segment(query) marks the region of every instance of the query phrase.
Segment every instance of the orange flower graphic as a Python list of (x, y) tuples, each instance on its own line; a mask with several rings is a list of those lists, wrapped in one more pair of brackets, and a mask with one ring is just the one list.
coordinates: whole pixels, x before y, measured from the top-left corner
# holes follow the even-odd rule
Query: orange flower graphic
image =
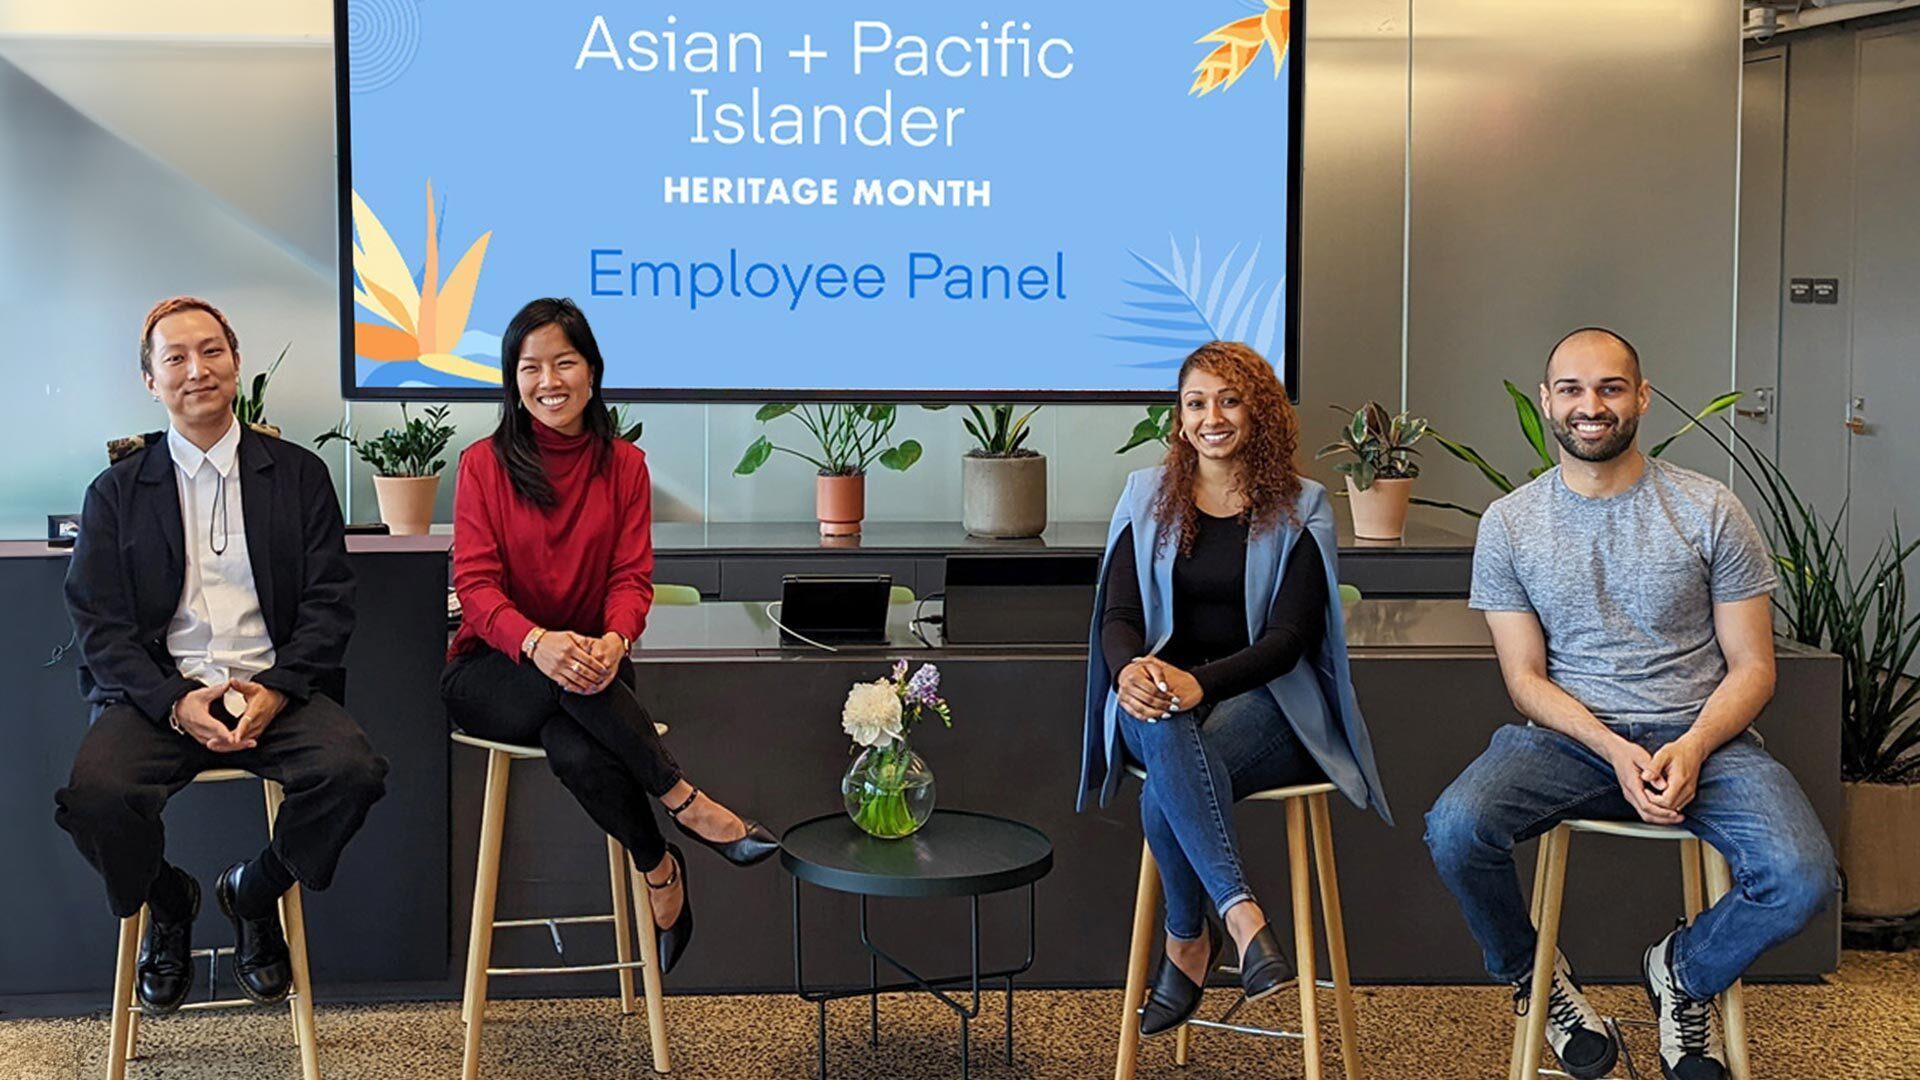
[(431, 369), (473, 381), (498, 385), (501, 379), (500, 369), (452, 353), (465, 330), (491, 232), (483, 233), (460, 258), (443, 283), (439, 278), (440, 256), (431, 182), (427, 183), (424, 273), (418, 287), (403, 256), (380, 220), (355, 191), (352, 197), (354, 226), (358, 235), (352, 262), (358, 285), (354, 297), (361, 307), (384, 318), (390, 325), (356, 321), (353, 345), (357, 356), (383, 362), (416, 361)]
[(1217, 45), (1194, 69), (1196, 75), (1188, 93), (1202, 95), (1231, 86), (1251, 67), (1263, 45), (1271, 47), (1275, 76), (1279, 75), (1290, 40), (1291, 0), (1265, 0), (1266, 11), (1227, 24), (1198, 39), (1197, 44), (1213, 43)]

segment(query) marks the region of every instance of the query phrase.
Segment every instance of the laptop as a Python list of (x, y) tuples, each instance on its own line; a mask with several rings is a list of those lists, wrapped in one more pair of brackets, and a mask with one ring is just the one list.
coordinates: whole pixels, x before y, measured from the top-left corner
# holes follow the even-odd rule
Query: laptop
[(785, 574), (782, 580), (782, 600), (778, 610), (782, 644), (805, 644), (797, 635), (828, 645), (861, 644), (885, 645), (888, 641), (887, 625), (892, 579), (888, 574)]
[(949, 644), (1087, 644), (1101, 556), (1093, 552), (1028, 553), (1016, 554), (955, 553), (945, 559), (943, 637)]

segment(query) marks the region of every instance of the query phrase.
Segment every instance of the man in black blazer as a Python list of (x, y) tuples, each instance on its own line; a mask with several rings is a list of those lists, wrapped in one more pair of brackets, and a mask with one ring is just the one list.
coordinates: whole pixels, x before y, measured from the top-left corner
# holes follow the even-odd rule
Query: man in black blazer
[(139, 360), (147, 389), (167, 407), (171, 427), (115, 461), (88, 488), (65, 589), (81, 652), (80, 681), (93, 713), (67, 786), (56, 794), (56, 820), (105, 880), (111, 909), (121, 919), (150, 908), (135, 981), (144, 1011), (166, 1013), (183, 1003), (192, 981), (190, 931), (201, 901), (198, 882), (164, 859), (161, 813), (166, 801), (204, 768), (240, 768), (283, 784), (285, 797), (271, 841), (254, 859), (232, 865), (214, 884), (218, 902), (236, 928), (236, 978), (246, 996), (263, 1003), (284, 999), (292, 978), (276, 900), (296, 881), (316, 891), (329, 885), (342, 850), (383, 792), (387, 765), (342, 706), (345, 650), (353, 623), (353, 579), (345, 548), (343, 521), (327, 468), (312, 451), (241, 425), (232, 412), (241, 367), (236, 336), (222, 313), (204, 301), (184, 296), (156, 304), (143, 325)]

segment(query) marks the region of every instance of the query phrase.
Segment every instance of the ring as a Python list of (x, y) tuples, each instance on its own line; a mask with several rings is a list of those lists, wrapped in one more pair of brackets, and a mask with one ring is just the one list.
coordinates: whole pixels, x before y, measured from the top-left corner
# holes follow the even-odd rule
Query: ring
[(571, 662), (571, 669), (575, 674), (579, 673), (583, 670), (582, 665), (577, 661)]

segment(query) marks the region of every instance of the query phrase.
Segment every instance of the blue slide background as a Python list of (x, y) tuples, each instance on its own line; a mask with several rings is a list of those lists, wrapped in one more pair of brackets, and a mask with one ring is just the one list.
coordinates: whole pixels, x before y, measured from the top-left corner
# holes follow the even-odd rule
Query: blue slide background
[[(1215, 334), (1250, 341), (1281, 368), (1285, 334), (1288, 81), (1264, 49), (1237, 83), (1204, 96), (1187, 94), (1206, 32), (1265, 9), (1257, 0), (1130, 4), (1035, 0), (989, 7), (898, 3), (589, 3), (426, 0), (348, 0), (342, 62), (349, 92), (352, 187), (383, 223), (418, 278), (424, 261), (427, 184), (440, 213), (440, 277), (484, 231), (493, 233), (457, 356), (497, 368), (498, 336), (517, 307), (537, 295), (571, 295), (588, 313), (608, 363), (607, 386), (630, 391), (1120, 391), (1164, 389), (1184, 352)], [(839, 103), (849, 114), (893, 90), (895, 122), (909, 105), (964, 106), (950, 147), (693, 145), (694, 88), (709, 88), (708, 102), (745, 101), (758, 85), (763, 103)], [(592, 296), (590, 250), (622, 249), (602, 265), (624, 268), (630, 260), (748, 262), (878, 264), (888, 279), (879, 299), (803, 297), (715, 297), (691, 311), (685, 296)], [(852, 75), (853, 20), (885, 19), (899, 35), (978, 37), (1008, 18), (1033, 24), (1026, 37), (1069, 39), (1075, 68), (1066, 79), (899, 77), (882, 57)], [(574, 66), (598, 13), (623, 57), (631, 30), (715, 32), (752, 31), (764, 42), (761, 73), (619, 72), (605, 59)], [(1065, 266), (1064, 298), (947, 300), (934, 284), (907, 298), (908, 253), (931, 251), (949, 263)], [(667, 205), (661, 196), (663, 176), (839, 177), (841, 206)], [(852, 206), (854, 180), (863, 177), (990, 179), (991, 208)], [(355, 358), (351, 387), (480, 387), (485, 383), (414, 362)], [(806, 32), (827, 55), (807, 76), (787, 54)], [(357, 322), (386, 324), (347, 295)]]

